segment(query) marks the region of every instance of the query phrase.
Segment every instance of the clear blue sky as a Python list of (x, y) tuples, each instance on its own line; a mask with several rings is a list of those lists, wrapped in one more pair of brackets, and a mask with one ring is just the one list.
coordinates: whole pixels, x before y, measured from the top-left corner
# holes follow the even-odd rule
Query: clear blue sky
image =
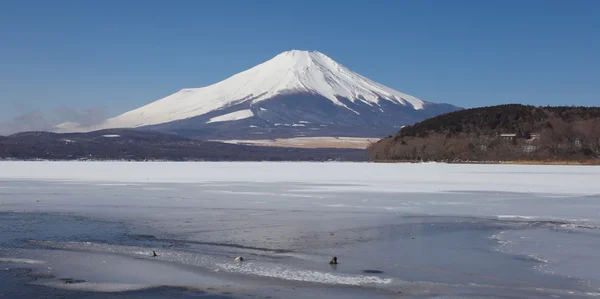
[(54, 1), (2, 0), (0, 8), (0, 120), (8, 120), (27, 109), (53, 110), (62, 105), (77, 110), (93, 107), (105, 108), (110, 115), (116, 115), (163, 97), (184, 88), (205, 86), (217, 82), (290, 49), (318, 50), (350, 68), (378, 82), (428, 101), (450, 103), (465, 107), (471, 107), (507, 103), (523, 103), (539, 105), (600, 105), (600, 1), (594, 0), (481, 0), (345, 1), (204, 0), (152, 1), (148, 0)]

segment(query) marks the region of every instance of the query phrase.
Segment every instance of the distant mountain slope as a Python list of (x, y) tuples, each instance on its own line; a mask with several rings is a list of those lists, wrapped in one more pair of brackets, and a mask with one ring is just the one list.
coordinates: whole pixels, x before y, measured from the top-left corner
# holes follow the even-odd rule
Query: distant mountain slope
[(490, 107), (474, 108), (440, 115), (401, 129), (396, 135), (383, 139), (369, 148), (369, 157), (376, 160), (450, 160), (454, 159), (469, 160), (508, 160), (525, 159), (548, 160), (569, 160), (596, 159), (600, 157), (600, 107), (539, 107), (519, 105), (501, 105)]
[(33, 159), (66, 160), (150, 160), (193, 161), (203, 160), (212, 161), (254, 161), (258, 160), (273, 161), (281, 161), (285, 160), (302, 161), (348, 160), (357, 161), (366, 160), (366, 150), (318, 149), (300, 149), (257, 147), (192, 140), (179, 136), (157, 132), (132, 130), (128, 129), (109, 129), (85, 133), (73, 133), (63, 134), (43, 132), (28, 132), (15, 134), (7, 137), (0, 137), (0, 159)]
[(144, 106), (107, 120), (102, 124), (92, 127), (84, 127), (72, 123), (62, 124), (56, 127), (58, 132), (87, 131), (110, 128), (143, 128), (171, 132), (191, 137), (222, 138), (244, 138), (253, 137), (257, 139), (280, 137), (325, 136), (346, 136), (363, 137), (384, 136), (397, 130), (400, 126), (413, 123), (442, 113), (461, 109), (452, 105), (427, 102), (377, 83), (354, 72), (319, 52), (293, 50), (282, 53), (265, 62), (213, 85), (200, 88), (183, 89), (176, 93)]

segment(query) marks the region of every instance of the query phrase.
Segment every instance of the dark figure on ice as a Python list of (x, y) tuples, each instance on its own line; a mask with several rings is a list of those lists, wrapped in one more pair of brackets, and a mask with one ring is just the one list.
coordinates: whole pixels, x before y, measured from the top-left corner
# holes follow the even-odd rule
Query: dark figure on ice
[(329, 264), (334, 265), (334, 264), (338, 264), (337, 259), (338, 258), (334, 256), (330, 261)]

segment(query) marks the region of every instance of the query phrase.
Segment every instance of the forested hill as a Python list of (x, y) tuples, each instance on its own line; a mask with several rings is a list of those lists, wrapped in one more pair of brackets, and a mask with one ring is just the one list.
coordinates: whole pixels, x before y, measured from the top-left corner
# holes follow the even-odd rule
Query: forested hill
[(528, 132), (540, 131), (552, 127), (552, 121), (561, 120), (568, 123), (585, 120), (595, 119), (600, 118), (600, 108), (596, 107), (540, 107), (520, 105), (515, 104), (513, 105), (504, 105), (469, 109), (441, 115), (421, 122), (411, 126), (406, 126), (399, 131), (398, 136), (424, 136), (431, 133), (457, 134), (457, 133), (480, 134), (507, 133), (519, 133), (524, 134)]
[(390, 136), (373, 145), (369, 150), (370, 158), (376, 160), (491, 160), (516, 160), (521, 159), (544, 160), (570, 160), (597, 159), (600, 154), (600, 107), (540, 107), (513, 104), (469, 109), (440, 115), (401, 129), (396, 136)]

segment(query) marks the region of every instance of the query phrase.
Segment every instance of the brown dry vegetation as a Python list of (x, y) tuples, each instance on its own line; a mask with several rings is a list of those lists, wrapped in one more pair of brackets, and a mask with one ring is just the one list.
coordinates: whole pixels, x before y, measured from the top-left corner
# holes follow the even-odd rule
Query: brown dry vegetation
[[(600, 159), (600, 108), (572, 107), (537, 107), (517, 105), (498, 106), (465, 110), (444, 115), (401, 129), (396, 136), (383, 139), (369, 148), (369, 155), (372, 160), (411, 161), (419, 160), (434, 161), (485, 161), (489, 162), (508, 161), (537, 161), (537, 163), (563, 163), (575, 161), (589, 164)], [(499, 136), (504, 133), (514, 133), (517, 137), (504, 139)]]

